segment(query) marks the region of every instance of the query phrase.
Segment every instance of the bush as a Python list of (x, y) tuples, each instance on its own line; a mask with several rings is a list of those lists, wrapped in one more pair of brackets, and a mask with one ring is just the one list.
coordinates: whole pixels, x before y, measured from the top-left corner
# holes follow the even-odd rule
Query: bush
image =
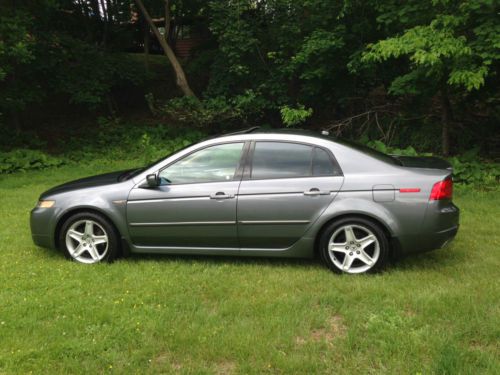
[(478, 149), (473, 149), (459, 156), (450, 158), (448, 159), (453, 167), (454, 178), (456, 182), (467, 185), (471, 185), (481, 187), (498, 187), (500, 183), (500, 165), (497, 163), (488, 162), (478, 157)]
[(65, 164), (65, 160), (47, 155), (41, 151), (25, 149), (18, 149), (8, 152), (0, 153), (0, 174), (7, 174), (15, 172), (22, 172), (30, 170), (35, 170), (58, 166)]
[(182, 97), (171, 99), (165, 102), (160, 101), (155, 99), (152, 94), (146, 94), (146, 100), (150, 109), (154, 115), (167, 118), (188, 127), (194, 127), (199, 129), (215, 126), (223, 129), (246, 126), (249, 118), (257, 119), (261, 117), (266, 109), (267, 102), (260, 96), (251, 90), (247, 90), (245, 93), (229, 98), (218, 96), (201, 100), (191, 97)]
[(167, 155), (173, 151), (195, 142), (207, 135), (199, 130), (187, 130), (181, 127), (175, 127), (167, 126), (161, 123), (151, 123), (147, 124), (123, 121), (119, 118), (107, 117), (100, 117), (97, 128), (93, 133), (82, 132), (68, 140), (60, 151), (71, 160), (77, 162), (99, 159), (117, 159), (136, 160), (143, 163), (148, 163), (163, 156)]

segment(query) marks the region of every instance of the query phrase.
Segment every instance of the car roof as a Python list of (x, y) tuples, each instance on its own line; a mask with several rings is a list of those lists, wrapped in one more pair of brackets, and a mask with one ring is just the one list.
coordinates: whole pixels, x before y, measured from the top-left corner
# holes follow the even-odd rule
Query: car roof
[(283, 128), (279, 129), (265, 128), (261, 128), (257, 126), (250, 128), (228, 133), (220, 134), (215, 135), (211, 137), (205, 139), (206, 141), (221, 138), (234, 136), (251, 136), (249, 137), (243, 137), (247, 139), (254, 135), (294, 136), (310, 137), (320, 139), (324, 141), (335, 142), (337, 139), (330, 135), (328, 131), (317, 131), (306, 129), (289, 129)]
[(329, 135), (329, 131), (315, 131), (308, 129), (292, 129), (282, 128), (276, 129), (266, 128), (262, 128), (257, 126), (229, 133), (223, 134), (218, 135), (217, 137), (223, 136), (245, 134), (279, 134), (296, 135), (311, 136), (321, 138), (327, 138), (331, 140), (332, 136), (324, 137)]

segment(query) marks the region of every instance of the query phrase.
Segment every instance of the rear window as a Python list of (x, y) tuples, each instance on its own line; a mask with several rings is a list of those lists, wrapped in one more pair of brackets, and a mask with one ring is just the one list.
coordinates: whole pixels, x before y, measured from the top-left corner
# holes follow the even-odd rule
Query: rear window
[(314, 149), (313, 160), (313, 171), (312, 169), (313, 176), (326, 176), (333, 175), (337, 174), (335, 170), (334, 165), (328, 152), (323, 149), (317, 147)]
[(299, 177), (328, 176), (339, 174), (328, 152), (320, 148), (308, 145), (294, 143), (280, 142), (256, 142), (252, 163), (251, 179), (297, 178)]
[(401, 165), (401, 162), (395, 158), (391, 156), (381, 152), (369, 147), (349, 140), (343, 139), (335, 139), (335, 142), (355, 149), (377, 159), (394, 165)]

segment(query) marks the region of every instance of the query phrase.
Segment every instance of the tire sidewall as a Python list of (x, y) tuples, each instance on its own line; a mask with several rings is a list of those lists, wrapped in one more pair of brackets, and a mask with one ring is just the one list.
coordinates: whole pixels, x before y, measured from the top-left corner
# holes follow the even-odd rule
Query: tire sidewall
[[(118, 235), (115, 228), (113, 226), (106, 218), (101, 215), (91, 212), (80, 212), (69, 217), (64, 223), (61, 228), (58, 241), (60, 247), (63, 251), (66, 258), (79, 263), (76, 259), (72, 257), (67, 248), (66, 243), (66, 233), (73, 223), (82, 220), (92, 220), (98, 223), (105, 231), (108, 238), (108, 250), (104, 258), (98, 263), (111, 262), (116, 259), (119, 253), (119, 246)], [(90, 264), (96, 264), (95, 262)]]
[(373, 232), (379, 242), (379, 246), (380, 254), (374, 266), (368, 270), (359, 274), (370, 273), (376, 273), (382, 271), (385, 267), (388, 261), (389, 255), (389, 242), (384, 232), (379, 225), (370, 220), (354, 217), (346, 217), (330, 224), (322, 231), (319, 243), (319, 252), (322, 260), (330, 270), (340, 274), (351, 274), (340, 269), (334, 264), (329, 255), (328, 245), (330, 238), (337, 229), (343, 226), (351, 224), (365, 227)]

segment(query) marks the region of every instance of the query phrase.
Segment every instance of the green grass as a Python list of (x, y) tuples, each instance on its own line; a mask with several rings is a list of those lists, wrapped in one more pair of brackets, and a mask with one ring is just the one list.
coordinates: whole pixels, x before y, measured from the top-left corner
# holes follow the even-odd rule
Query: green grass
[(460, 374), (500, 373), (500, 310), (499, 274), (500, 266), (500, 192), (464, 191), (456, 194), (456, 202), (462, 209), (462, 225), (457, 238), (448, 248), (399, 261), (382, 274), (374, 276), (337, 276), (315, 261), (204, 257), (137, 256), (108, 265), (85, 266), (66, 261), (60, 253), (35, 247), (31, 242), (28, 218), (40, 192), (55, 184), (100, 171), (122, 168), (135, 163), (117, 162), (55, 169), (0, 177), (0, 373), (101, 373), (106, 372), (129, 373), (325, 373)]

